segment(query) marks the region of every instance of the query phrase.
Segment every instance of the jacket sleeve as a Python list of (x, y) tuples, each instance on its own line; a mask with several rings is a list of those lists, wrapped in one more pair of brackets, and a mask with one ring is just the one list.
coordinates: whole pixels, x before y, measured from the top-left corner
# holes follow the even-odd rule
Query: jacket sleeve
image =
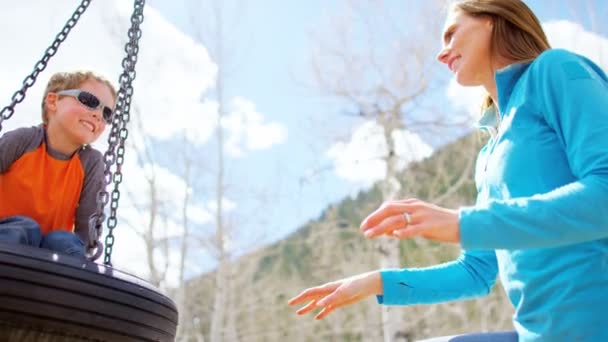
[(383, 295), (377, 297), (379, 304), (394, 305), (427, 304), (458, 300), (486, 295), (490, 292), (495, 283), (497, 275), (497, 264), (495, 251), (463, 251), (457, 260), (431, 267), (408, 269), (389, 269), (381, 271)]
[[(608, 238), (608, 80), (605, 74), (594, 64), (584, 58), (564, 51), (557, 50), (547, 54), (535, 67), (536, 79), (534, 87), (539, 90), (536, 105), (541, 108), (547, 125), (554, 130), (564, 150), (572, 173), (577, 180), (549, 192), (527, 197), (493, 201), (460, 210), (461, 243), (464, 248), (489, 249), (511, 249), (553, 247), (599, 239)], [(504, 231), (510, 232), (505, 236)]]

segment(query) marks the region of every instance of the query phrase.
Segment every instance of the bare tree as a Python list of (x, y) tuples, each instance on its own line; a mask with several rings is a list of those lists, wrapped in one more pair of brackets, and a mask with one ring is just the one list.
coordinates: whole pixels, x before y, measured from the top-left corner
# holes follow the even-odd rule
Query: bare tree
[[(181, 207), (181, 220), (183, 231), (181, 238), (179, 250), (178, 277), (178, 287), (176, 293), (176, 300), (179, 312), (179, 318), (177, 336), (178, 339), (182, 338), (187, 327), (186, 323), (191, 319), (191, 315), (186, 304), (187, 296), (188, 296), (186, 282), (186, 264), (189, 254), (190, 243), (192, 240), (191, 223), (189, 219), (189, 208), (192, 203), (193, 176), (196, 172), (196, 162), (192, 152), (183, 151), (177, 156), (182, 156), (183, 173), (182, 176), (184, 183), (183, 195)], [(188, 150), (189, 143), (186, 137), (184, 133), (182, 144)]]
[[(158, 139), (148, 133), (145, 120), (140, 108), (135, 101), (131, 106), (131, 119), (134, 126), (131, 132), (131, 138), (127, 141), (129, 158), (134, 158), (141, 173), (128, 176), (139, 177), (139, 181), (130, 181), (124, 189), (128, 197), (129, 208), (119, 211), (120, 221), (143, 241), (148, 281), (173, 296), (177, 304), (179, 313), (178, 339), (190, 314), (185, 303), (187, 296), (186, 286), (187, 262), (193, 239), (197, 243), (204, 239), (192, 237), (200, 235), (200, 232), (192, 232), (199, 227), (189, 220), (191, 208), (197, 204), (191, 193), (196, 184), (194, 175), (201, 171), (201, 161), (195, 148), (191, 148), (187, 133), (180, 136), (184, 139), (177, 141), (177, 136), (170, 142), (159, 143)], [(124, 40), (123, 34), (127, 29), (128, 21), (107, 26), (117, 42)], [(166, 154), (175, 156), (175, 170), (170, 171), (160, 166), (167, 163)], [(171, 173), (178, 186), (171, 188), (167, 183), (166, 174)], [(176, 269), (178, 271), (169, 278), (169, 272)], [(177, 256), (177, 260), (171, 260), (171, 256)], [(128, 186), (139, 183), (139, 187)]]
[[(206, 47), (212, 59), (218, 67), (217, 75), (215, 81), (214, 93), (217, 107), (216, 151), (217, 155), (215, 177), (214, 219), (215, 227), (215, 235), (213, 241), (214, 254), (217, 264), (215, 271), (213, 307), (209, 332), (210, 342), (217, 342), (222, 341), (229, 336), (231, 340), (235, 340), (237, 335), (235, 331), (234, 320), (234, 315), (231, 311), (233, 307), (230, 303), (231, 276), (234, 272), (230, 268), (230, 262), (231, 252), (228, 245), (230, 238), (230, 231), (225, 212), (224, 203), (226, 192), (226, 176), (224, 122), (228, 109), (226, 90), (228, 86), (229, 76), (234, 65), (234, 46), (230, 42), (238, 25), (238, 20), (242, 19), (238, 12), (245, 7), (238, 1), (229, 2), (216, 0), (203, 3), (198, 3), (193, 6), (191, 21), (193, 25), (195, 40)], [(231, 5), (236, 8), (226, 11), (225, 7)], [(232, 20), (228, 19), (226, 13), (233, 14)], [(199, 18), (205, 18), (204, 22)]]
[[(385, 172), (381, 187), (383, 201), (395, 200), (404, 192), (398, 179), (400, 156), (397, 152), (395, 136), (398, 131), (415, 129), (416, 133), (435, 132), (439, 129), (463, 124), (467, 122), (464, 115), (455, 120), (458, 116), (451, 112), (449, 117), (429, 104), (429, 94), (433, 89), (433, 69), (431, 65), (437, 52), (437, 45), (428, 42), (438, 40), (441, 26), (437, 14), (444, 1), (412, 2), (398, 6), (387, 1), (352, 0), (343, 2), (339, 15), (330, 18), (329, 32), (325, 26), (316, 41), (316, 49), (312, 59), (312, 68), (316, 86), (322, 93), (345, 101), (350, 112), (366, 120), (372, 120), (382, 128), (386, 154), (381, 157), (385, 166)], [(400, 331), (401, 314), (384, 305), (382, 311), (382, 334), (386, 342), (395, 340), (405, 333)], [(385, 238), (378, 241), (378, 250), (380, 254), (380, 268), (400, 267), (399, 244), (397, 240)], [(407, 17), (408, 10), (415, 13), (415, 17)], [(424, 34), (424, 39), (416, 38)]]
[[(127, 195), (130, 210), (119, 212), (121, 221), (141, 238), (144, 243), (148, 280), (154, 285), (160, 288), (165, 288), (165, 281), (169, 264), (169, 240), (167, 239), (168, 205), (161, 186), (161, 181), (157, 174), (155, 155), (150, 146), (148, 137), (144, 135), (139, 135), (143, 143), (138, 143), (132, 140), (127, 142), (130, 152), (134, 152), (137, 166), (147, 172), (142, 172), (143, 179), (142, 188), (125, 187), (124, 191)], [(141, 117), (141, 113), (136, 105), (133, 105), (132, 112), (137, 131), (143, 132)]]

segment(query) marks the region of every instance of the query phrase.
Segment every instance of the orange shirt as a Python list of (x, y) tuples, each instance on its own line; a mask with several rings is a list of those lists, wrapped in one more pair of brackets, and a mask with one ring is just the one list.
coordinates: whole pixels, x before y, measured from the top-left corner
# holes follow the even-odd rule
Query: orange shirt
[(24, 128), (9, 132), (0, 138), (0, 218), (19, 215), (30, 217), (40, 225), (43, 234), (56, 230), (75, 231), (86, 244), (89, 233), (88, 221), (97, 211), (96, 195), (103, 185), (103, 161), (101, 153), (89, 147), (80, 149), (70, 156), (63, 155), (47, 147), (44, 126)]
[(59, 230), (74, 231), (75, 213), (83, 183), (84, 173), (78, 154), (68, 160), (61, 160), (51, 157), (46, 151), (46, 144), (43, 143), (36, 149), (23, 155), (4, 173), (0, 175), (0, 197), (3, 203), (0, 207), (0, 217), (4, 217), (21, 215), (32, 218), (40, 225), (42, 233), (45, 234), (53, 230)]

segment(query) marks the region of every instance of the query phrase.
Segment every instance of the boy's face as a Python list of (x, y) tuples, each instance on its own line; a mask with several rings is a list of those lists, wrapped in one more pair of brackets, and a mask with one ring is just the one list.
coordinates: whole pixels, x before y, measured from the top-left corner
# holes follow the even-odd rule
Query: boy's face
[(80, 102), (77, 97), (69, 96), (58, 96), (54, 93), (54, 98), (47, 98), (48, 110), (48, 126), (55, 125), (54, 130), (61, 132), (63, 137), (58, 136), (54, 139), (65, 139), (64, 142), (75, 146), (75, 150), (85, 144), (89, 144), (97, 140), (104, 130), (106, 126), (103, 116), (103, 106), (114, 109), (114, 99), (111, 92), (105, 84), (94, 80), (87, 80), (80, 85), (77, 89), (88, 92), (98, 98), (102, 105), (95, 109), (93, 109)]

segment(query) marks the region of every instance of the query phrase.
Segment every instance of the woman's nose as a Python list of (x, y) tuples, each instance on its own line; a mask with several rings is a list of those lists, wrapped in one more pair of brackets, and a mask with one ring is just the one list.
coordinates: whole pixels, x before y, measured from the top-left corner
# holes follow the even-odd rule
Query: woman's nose
[(440, 51), (436, 57), (437, 60), (442, 63), (447, 63), (447, 59), (449, 54), (449, 48), (445, 47)]

